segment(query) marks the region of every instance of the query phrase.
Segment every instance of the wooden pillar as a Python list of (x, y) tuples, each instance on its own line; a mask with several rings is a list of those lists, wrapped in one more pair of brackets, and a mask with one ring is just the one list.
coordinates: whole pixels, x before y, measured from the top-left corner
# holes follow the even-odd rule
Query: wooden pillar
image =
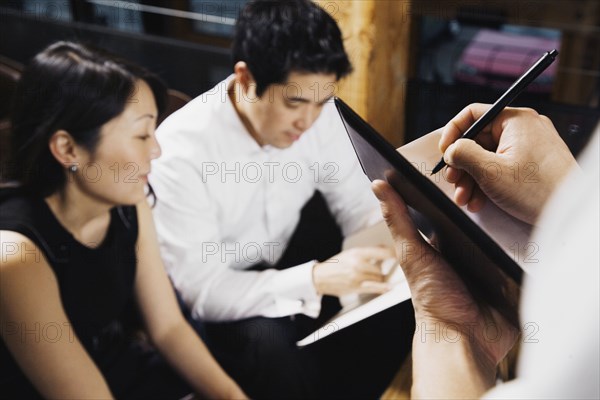
[(345, 101), (380, 133), (396, 146), (404, 144), (405, 106), (405, 97), (408, 79), (411, 69), (411, 25), (410, 10), (411, 0), (317, 0), (319, 4), (330, 13), (340, 26), (345, 40), (345, 45), (354, 67), (353, 75), (341, 82), (338, 94)]
[(553, 100), (570, 104), (585, 105), (593, 104), (593, 95), (595, 94), (600, 76), (600, 35), (597, 30), (600, 25), (600, 3), (596, 0), (580, 1), (565, 7), (572, 7), (577, 9), (577, 29), (564, 29), (562, 33), (558, 75), (553, 90)]

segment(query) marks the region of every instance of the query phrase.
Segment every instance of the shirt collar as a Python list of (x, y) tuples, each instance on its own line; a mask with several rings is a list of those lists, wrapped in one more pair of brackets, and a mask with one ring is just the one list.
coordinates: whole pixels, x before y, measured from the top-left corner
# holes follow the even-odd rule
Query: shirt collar
[(230, 145), (233, 143), (237, 153), (248, 155), (264, 153), (275, 154), (285, 150), (268, 145), (260, 146), (250, 134), (242, 122), (235, 108), (231, 99), (228, 94), (228, 90), (234, 79), (233, 73), (225, 79), (219, 87), (218, 91), (225, 91), (225, 93), (219, 93), (218, 97), (226, 100), (217, 104), (216, 111), (219, 115), (223, 115), (223, 121), (224, 128), (223, 133)]

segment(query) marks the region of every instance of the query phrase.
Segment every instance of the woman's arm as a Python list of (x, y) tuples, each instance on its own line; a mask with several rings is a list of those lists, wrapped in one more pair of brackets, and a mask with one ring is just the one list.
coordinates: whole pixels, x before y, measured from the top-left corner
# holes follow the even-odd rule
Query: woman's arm
[(1, 336), (16, 361), (25, 375), (44, 398), (100, 399), (112, 398), (109, 388), (100, 372), (77, 338), (62, 306), (58, 285), (54, 274), (41, 252), (32, 241), (20, 234), (10, 231), (0, 232), (2, 250), (10, 249), (3, 253), (0, 262), (0, 310)]
[(184, 319), (179, 308), (171, 285), (164, 270), (159, 251), (158, 244), (151, 212), (147, 202), (138, 205), (139, 235), (137, 246), (138, 266), (135, 287), (136, 297), (151, 340), (167, 360), (193, 387), (198, 392), (210, 398), (245, 398), (246, 396), (238, 386), (224, 371), (216, 361), (202, 341)]

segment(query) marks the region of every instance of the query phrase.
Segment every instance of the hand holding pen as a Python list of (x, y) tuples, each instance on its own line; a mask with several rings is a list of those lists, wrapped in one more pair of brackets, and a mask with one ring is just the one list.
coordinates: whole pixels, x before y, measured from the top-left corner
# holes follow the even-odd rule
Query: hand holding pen
[[(558, 54), (558, 50), (552, 50), (544, 54), (534, 65), (515, 81), (511, 87), (493, 104), (491, 108), (477, 119), (474, 124), (469, 127), (461, 137), (467, 139), (472, 139), (477, 135), (506, 107), (531, 83), (549, 66), (553, 63)], [(440, 171), (446, 164), (443, 157), (434, 168), (432, 172), (432, 175)]]
[(486, 201), (490, 200), (510, 214), (526, 222), (533, 224), (550, 195), (559, 183), (577, 165), (574, 158), (549, 119), (533, 110), (525, 108), (505, 108), (495, 119), (493, 124), (488, 124), (474, 140), (462, 140), (461, 136), (471, 125), (489, 111), (491, 105), (481, 104), (471, 104), (463, 110), (444, 127), (439, 144), (448, 165), (444, 178), (455, 185), (454, 200), (460, 206), (467, 206), (470, 211), (477, 212), (482, 208)]

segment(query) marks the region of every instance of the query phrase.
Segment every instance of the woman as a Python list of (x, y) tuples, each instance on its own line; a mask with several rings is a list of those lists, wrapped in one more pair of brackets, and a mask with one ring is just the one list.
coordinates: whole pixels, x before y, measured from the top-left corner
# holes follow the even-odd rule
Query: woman
[(146, 200), (147, 178), (152, 160), (161, 154), (154, 133), (157, 117), (164, 104), (165, 89), (157, 78), (137, 67), (74, 43), (62, 42), (50, 46), (35, 57), (24, 72), (16, 94), (12, 120), (16, 188), (0, 189), (0, 240), (2, 248), (0, 302), (1, 335), (0, 352), (0, 397), (26, 397), (32, 395), (54, 398), (181, 397), (190, 391), (150, 352), (128, 339), (123, 330), (133, 310), (138, 310), (152, 344), (193, 390), (208, 398), (243, 398), (244, 393), (219, 366), (182, 316), (162, 265), (150, 210)]

